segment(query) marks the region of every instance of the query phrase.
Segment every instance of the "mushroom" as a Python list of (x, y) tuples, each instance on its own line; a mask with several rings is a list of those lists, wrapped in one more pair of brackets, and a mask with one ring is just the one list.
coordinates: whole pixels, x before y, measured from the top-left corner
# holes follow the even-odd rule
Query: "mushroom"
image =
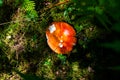
[(63, 22), (54, 22), (47, 28), (46, 33), (46, 35), (48, 46), (55, 52), (59, 54), (68, 54), (71, 50), (72, 52), (73, 47), (76, 43), (76, 41), (77, 41), (75, 36), (76, 34), (76, 33), (73, 27), (67, 23)]

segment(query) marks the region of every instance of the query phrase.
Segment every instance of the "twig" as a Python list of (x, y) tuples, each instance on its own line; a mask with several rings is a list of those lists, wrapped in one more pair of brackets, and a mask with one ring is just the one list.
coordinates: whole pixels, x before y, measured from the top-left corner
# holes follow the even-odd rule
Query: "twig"
[(18, 21), (11, 21), (9, 22), (5, 22), (0, 24), (1, 25), (9, 24), (10, 23), (14, 23)]
[(69, 0), (64, 0), (66, 1), (60, 2), (52, 6), (53, 7), (61, 5), (69, 2)]
[(3, 25), (11, 23), (12, 22), (4, 22), (6, 23), (1, 23), (0, 25)]
[(47, 11), (47, 10), (55, 7), (69, 2), (71, 0), (66, 0), (62, 2), (60, 2), (58, 3), (53, 5), (49, 5), (45, 8), (41, 11)]

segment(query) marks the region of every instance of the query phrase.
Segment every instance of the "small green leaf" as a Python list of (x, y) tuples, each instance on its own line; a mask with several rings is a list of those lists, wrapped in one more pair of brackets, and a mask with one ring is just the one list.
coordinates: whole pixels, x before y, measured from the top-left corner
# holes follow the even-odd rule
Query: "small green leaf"
[(99, 14), (101, 14), (99, 15), (103, 14), (103, 11), (100, 7), (96, 6), (98, 7), (95, 7), (95, 11)]
[(27, 0), (26, 2), (25, 0), (22, 6), (23, 9), (27, 11), (30, 11), (35, 9), (35, 3), (36, 2), (32, 1)]
[(51, 65), (51, 59), (47, 59), (49, 60), (45, 61), (44, 65), (49, 66)]
[(61, 54), (58, 54), (57, 56), (64, 64), (65, 62), (66, 58), (67, 57)]
[(75, 29), (77, 30), (77, 33), (81, 31), (83, 29), (83, 25), (75, 25)]
[(32, 41), (36, 41), (37, 37), (37, 35), (35, 34), (32, 39), (34, 40)]
[(2, 6), (3, 2), (4, 1), (0, 0), (0, 6)]

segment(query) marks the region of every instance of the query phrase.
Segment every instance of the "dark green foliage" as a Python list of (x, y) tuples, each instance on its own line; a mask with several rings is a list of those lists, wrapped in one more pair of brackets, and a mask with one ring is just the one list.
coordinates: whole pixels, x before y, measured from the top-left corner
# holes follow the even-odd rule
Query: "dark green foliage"
[(116, 40), (118, 41), (114, 41), (110, 43), (104, 43), (103, 46), (107, 48), (111, 48), (116, 51), (119, 52), (120, 52), (120, 40)]
[[(113, 34), (115, 34), (115, 35), (119, 34), (120, 31), (119, 31), (120, 29), (120, 24), (119, 26), (120, 18), (119, 12), (120, 14), (119, 7), (120, 7), (119, 3), (120, 1), (119, 0), (115, 0), (107, 1), (102, 0), (100, 1), (99, 2), (100, 7), (101, 6), (106, 5), (108, 5), (105, 3), (109, 3), (108, 4), (109, 5), (104, 8), (104, 13), (101, 14), (104, 15), (104, 18), (102, 18), (101, 18), (105, 25), (107, 26), (107, 23), (111, 24), (111, 27), (108, 27), (108, 28), (113, 30), (116, 31), (112, 33)], [(116, 41), (116, 39), (112, 39), (114, 40), (110, 43), (105, 43), (105, 45), (103, 46), (107, 47), (112, 48), (117, 51), (119, 51), (120, 49), (119, 42), (120, 44), (120, 40), (119, 37)], [(114, 20), (108, 19), (110, 20), (106, 19), (105, 20), (106, 17), (110, 17)], [(118, 32), (117, 34), (115, 32), (117, 32)], [(108, 15), (110, 16), (107, 16)]]

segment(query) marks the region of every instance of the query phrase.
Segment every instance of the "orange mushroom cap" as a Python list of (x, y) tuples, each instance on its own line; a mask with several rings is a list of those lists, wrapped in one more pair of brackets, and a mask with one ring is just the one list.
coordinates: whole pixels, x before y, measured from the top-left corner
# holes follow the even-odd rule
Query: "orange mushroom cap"
[(64, 22), (54, 22), (47, 28), (46, 32), (47, 42), (50, 48), (55, 52), (59, 54), (67, 54), (71, 51), (73, 47), (76, 43), (76, 41), (77, 41), (75, 36), (76, 34), (76, 33), (73, 27), (70, 25)]

